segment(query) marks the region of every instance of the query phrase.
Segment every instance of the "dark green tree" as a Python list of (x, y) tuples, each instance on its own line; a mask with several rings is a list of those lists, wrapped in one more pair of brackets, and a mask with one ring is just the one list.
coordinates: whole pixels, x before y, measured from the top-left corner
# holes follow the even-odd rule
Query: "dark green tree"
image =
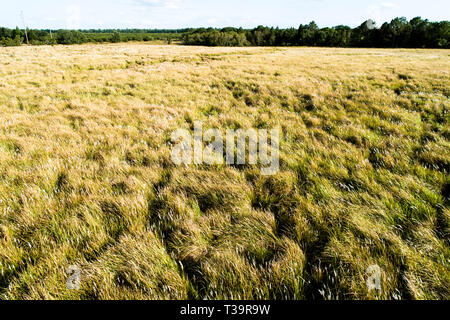
[(119, 43), (121, 41), (121, 37), (119, 32), (118, 31), (114, 31), (111, 37), (111, 40), (109, 40), (113, 43)]

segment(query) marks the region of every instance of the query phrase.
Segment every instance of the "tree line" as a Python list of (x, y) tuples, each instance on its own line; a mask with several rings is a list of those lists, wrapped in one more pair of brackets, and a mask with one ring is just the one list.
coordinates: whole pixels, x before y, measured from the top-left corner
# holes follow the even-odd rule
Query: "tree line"
[(392, 48), (450, 48), (450, 21), (433, 22), (417, 17), (409, 21), (405, 17), (393, 19), (390, 23), (385, 23), (377, 29), (375, 22), (371, 20), (366, 21), (356, 28), (352, 28), (342, 25), (330, 28), (319, 28), (315, 22), (304, 25), (300, 25), (298, 29), (292, 28), (287, 29), (271, 28), (262, 26), (249, 30), (233, 28), (216, 29), (210, 28), (188, 29), (183, 36), (183, 43), (187, 45), (226, 46), (320, 46), (343, 47), (369, 47)]
[(27, 41), (32, 45), (49, 44), (78, 44), (92, 42), (96, 43), (109, 42), (146, 41), (163, 40), (169, 43), (176, 40), (188, 45), (223, 46), (321, 46), (344, 47), (418, 48), (450, 48), (450, 21), (433, 22), (417, 17), (409, 21), (405, 18), (396, 18), (378, 28), (373, 20), (364, 21), (359, 27), (353, 28), (342, 25), (330, 28), (319, 28), (315, 22), (293, 28), (283, 29), (260, 26), (253, 29), (248, 29), (228, 27), (223, 29), (205, 28), (168, 30), (162, 29), (134, 29), (114, 30), (110, 29), (102, 30), (98, 29), (82, 30), (28, 30), (0, 28), (0, 46), (19, 46)]
[(27, 42), (33, 45), (74, 44), (111, 42), (146, 41), (163, 40), (169, 42), (176, 40), (181, 40), (181, 35), (187, 29), (173, 30), (153, 30), (135, 29), (113, 30), (43, 30), (28, 29), (23, 30), (17, 27), (14, 29), (0, 28), (0, 46), (18, 46)]

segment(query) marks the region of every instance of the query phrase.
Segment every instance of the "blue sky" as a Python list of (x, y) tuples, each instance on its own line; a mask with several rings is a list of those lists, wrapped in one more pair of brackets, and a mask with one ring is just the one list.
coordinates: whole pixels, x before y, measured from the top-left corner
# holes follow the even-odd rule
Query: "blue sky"
[(425, 1), (407, 0), (254, 0), (88, 0), (16, 0), (1, 4), (0, 25), (8, 27), (22, 26), (21, 11), (23, 10), (26, 23), (30, 28), (135, 28), (175, 28), (209, 26), (216, 27), (232, 26), (248, 28), (263, 25), (285, 27), (296, 27), (301, 23), (305, 24), (313, 20), (321, 27), (345, 24), (353, 27), (370, 18), (375, 20), (379, 25), (398, 16), (404, 16), (409, 19), (418, 16), (434, 21), (450, 19), (450, 0), (431, 0)]

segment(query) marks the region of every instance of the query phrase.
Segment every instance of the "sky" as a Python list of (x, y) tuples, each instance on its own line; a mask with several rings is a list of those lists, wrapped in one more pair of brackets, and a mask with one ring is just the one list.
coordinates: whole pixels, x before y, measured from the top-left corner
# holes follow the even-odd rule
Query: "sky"
[(450, 20), (450, 1), (444, 0), (326, 0), (179, 0), (21, 0), (3, 2), (0, 7), (0, 26), (12, 28), (16, 26), (23, 28), (24, 22), (29, 28), (44, 29), (93, 29), (146, 28), (170, 29), (192, 27), (222, 27), (229, 26), (251, 28), (261, 25), (284, 28), (297, 26), (314, 20), (321, 27), (329, 27), (343, 24), (356, 27), (369, 18), (375, 20), (378, 26), (394, 18), (403, 16), (409, 19), (418, 16), (434, 21)]

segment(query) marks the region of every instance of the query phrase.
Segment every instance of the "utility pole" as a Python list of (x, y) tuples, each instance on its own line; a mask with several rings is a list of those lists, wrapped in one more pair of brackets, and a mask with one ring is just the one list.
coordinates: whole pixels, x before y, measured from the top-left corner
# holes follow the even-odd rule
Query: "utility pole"
[(21, 11), (21, 15), (22, 21), (24, 28), (25, 32), (25, 36), (27, 44), (28, 46), (29, 44), (29, 43), (27, 31), (27, 25), (26, 27), (24, 16), (23, 11)]

